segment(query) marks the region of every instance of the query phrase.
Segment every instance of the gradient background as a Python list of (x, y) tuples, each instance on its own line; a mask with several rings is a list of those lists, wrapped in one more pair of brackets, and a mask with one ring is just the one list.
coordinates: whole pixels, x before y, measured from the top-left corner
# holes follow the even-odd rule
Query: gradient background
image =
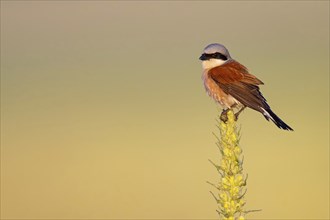
[(219, 176), (208, 160), (220, 161), (212, 132), (217, 132), (215, 120), (220, 109), (205, 93), (201, 79), (201, 66), (198, 56), (207, 44), (217, 42), (225, 44), (233, 57), (245, 65), (266, 84), (261, 89), (275, 112), (296, 130), (292, 132), (280, 130), (253, 110), (245, 110), (239, 121), (242, 127), (241, 145), (245, 156), (244, 171), (249, 174), (246, 209), (260, 209), (264, 211), (249, 214), (249, 219), (329, 219), (329, 2), (287, 2), (283, 1), (271, 2), (182, 2), (50, 1), (1, 1), (1, 218), (52, 218), (157, 219), (217, 219), (216, 204), (208, 191), (213, 189), (205, 181), (217, 182)]

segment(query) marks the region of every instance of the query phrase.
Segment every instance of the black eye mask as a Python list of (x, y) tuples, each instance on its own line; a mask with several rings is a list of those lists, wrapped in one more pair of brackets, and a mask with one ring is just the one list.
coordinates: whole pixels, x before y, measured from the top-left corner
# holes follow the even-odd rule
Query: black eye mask
[(218, 52), (210, 54), (204, 53), (203, 53), (199, 59), (202, 60), (216, 59), (227, 60), (229, 59), (224, 55)]

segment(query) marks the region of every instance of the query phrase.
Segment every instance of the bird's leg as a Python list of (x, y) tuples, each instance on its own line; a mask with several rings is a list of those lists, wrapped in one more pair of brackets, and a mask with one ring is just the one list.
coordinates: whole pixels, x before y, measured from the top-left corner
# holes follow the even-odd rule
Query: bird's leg
[(223, 109), (223, 110), (220, 116), (220, 120), (226, 123), (228, 119), (227, 113), (230, 109), (228, 107), (227, 109)]
[(236, 113), (235, 114), (235, 119), (237, 122), (239, 114), (247, 107), (245, 106), (244, 106)]

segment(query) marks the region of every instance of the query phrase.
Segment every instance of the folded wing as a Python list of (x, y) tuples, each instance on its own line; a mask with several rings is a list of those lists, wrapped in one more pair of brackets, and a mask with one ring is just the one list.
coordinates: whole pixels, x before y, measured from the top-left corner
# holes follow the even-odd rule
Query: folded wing
[(263, 110), (260, 108), (267, 109), (270, 108), (265, 99), (259, 90), (259, 86), (264, 83), (258, 79), (253, 75), (248, 72), (247, 68), (236, 61), (232, 60), (220, 66), (213, 68), (209, 71), (210, 76), (219, 86), (224, 92), (231, 95), (237, 100), (244, 105), (253, 109), (261, 112)]

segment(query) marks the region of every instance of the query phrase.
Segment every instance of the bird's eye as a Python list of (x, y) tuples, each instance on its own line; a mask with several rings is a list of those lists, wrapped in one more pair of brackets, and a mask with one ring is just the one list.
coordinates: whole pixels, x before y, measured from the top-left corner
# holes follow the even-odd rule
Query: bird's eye
[(221, 53), (216, 53), (216, 57), (219, 59), (223, 60), (227, 60), (228, 58), (224, 55)]

